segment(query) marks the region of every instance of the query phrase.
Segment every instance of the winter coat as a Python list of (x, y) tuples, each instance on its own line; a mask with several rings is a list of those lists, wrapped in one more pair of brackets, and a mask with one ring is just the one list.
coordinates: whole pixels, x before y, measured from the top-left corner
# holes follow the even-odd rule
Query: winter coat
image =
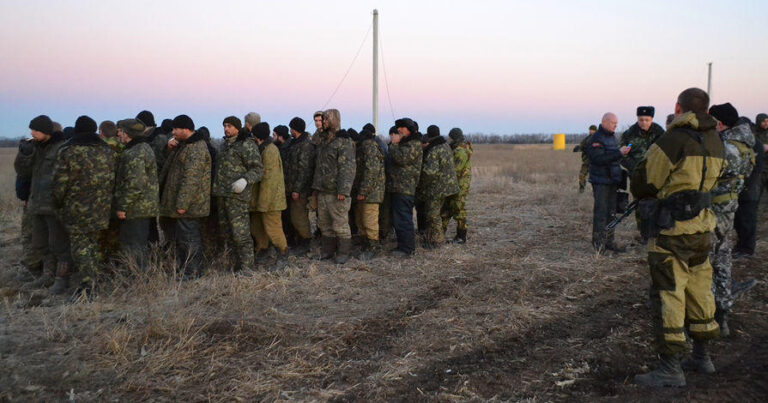
[(419, 182), (419, 186), (417, 198), (422, 201), (438, 200), (458, 193), (459, 189), (452, 152), (444, 137), (438, 136), (429, 140), (423, 153), (424, 155)]
[(364, 202), (369, 203), (381, 203), (384, 198), (385, 186), (386, 178), (384, 168), (385, 155), (379, 147), (372, 135), (370, 138), (364, 139), (359, 142), (356, 147), (356, 167), (355, 178), (353, 187), (355, 190), (353, 196), (361, 195), (365, 196)]
[(387, 192), (414, 196), (421, 172), (422, 156), (423, 155), (420, 135), (412, 134), (401, 139), (400, 144), (390, 144), (388, 154), (390, 163), (387, 173)]
[(647, 132), (640, 129), (637, 123), (635, 123), (621, 135), (619, 146), (621, 147), (631, 145), (629, 153), (622, 158), (621, 164), (628, 172), (631, 175), (637, 164), (641, 161), (648, 149), (660, 136), (664, 134), (664, 129), (656, 123), (652, 123)]
[(115, 189), (114, 206), (116, 211), (125, 211), (127, 219), (156, 217), (159, 213), (159, 191), (157, 170), (154, 152), (148, 143), (134, 139), (128, 143), (119, 157), (115, 182)]
[[(194, 218), (207, 217), (210, 212), (211, 170), (212, 162), (206, 143), (198, 132), (181, 142), (169, 153), (160, 176), (161, 197), (160, 202), (160, 215), (164, 217), (177, 218)], [(181, 215), (176, 210), (185, 210), (185, 214)]]
[[(227, 197), (249, 202), (254, 189), (262, 179), (264, 172), (261, 156), (257, 145), (247, 138), (247, 132), (240, 132), (231, 144), (225, 137), (216, 155), (216, 172), (213, 183), (212, 194), (218, 197)], [(232, 184), (243, 177), (247, 182), (247, 186), (240, 194), (232, 192)]]
[(470, 160), (473, 152), (470, 142), (465, 141), (451, 143), (451, 147), (453, 148), (453, 158), (459, 190), (458, 195), (465, 196), (468, 194), (471, 182), (471, 164)]
[(764, 150), (763, 143), (756, 139), (755, 143), (753, 147), (753, 151), (755, 154), (755, 164), (752, 172), (745, 181), (744, 187), (739, 196), (739, 202), (755, 202), (760, 199), (761, 183), (761, 176), (766, 164), (766, 154)]
[(14, 164), (16, 172), (19, 176), (30, 178), (29, 198), (26, 209), (27, 213), (39, 215), (51, 215), (55, 213), (55, 209), (52, 197), (54, 171), (58, 152), (65, 142), (63, 133), (56, 131), (46, 143), (28, 141), (20, 144), (20, 151), (17, 155)]
[(309, 134), (305, 132), (300, 137), (290, 139), (287, 159), (284, 163), (286, 174), (285, 178), (286, 186), (286, 192), (291, 193), (295, 192), (307, 197), (313, 189), (311, 189), (314, 171), (316, 150), (314, 145), (309, 138)]
[(738, 199), (738, 195), (744, 187), (745, 179), (749, 177), (755, 165), (755, 154), (752, 149), (755, 144), (755, 139), (751, 129), (748, 123), (743, 123), (728, 129), (719, 134), (724, 144), (726, 162), (715, 186), (711, 191), (713, 198), (713, 203), (724, 203), (729, 201)]
[(618, 185), (622, 179), (622, 170), (620, 164), (622, 157), (615, 134), (608, 132), (600, 125), (596, 133), (593, 134), (591, 143), (587, 145), (587, 154), (590, 160), (589, 175), (589, 180), (591, 184), (612, 185)]
[(262, 180), (258, 185), (254, 187), (251, 198), (251, 211), (264, 212), (285, 210), (287, 205), (285, 194), (285, 186), (282, 165), (278, 148), (268, 139), (258, 146), (261, 152), (261, 158), (264, 169)]
[(330, 131), (320, 133), (322, 139), (317, 148), (312, 189), (322, 193), (339, 194), (350, 197), (356, 169), (355, 146), (346, 131), (340, 130), (334, 133)]
[(157, 171), (160, 172), (163, 168), (166, 156), (167, 143), (169, 139), (168, 135), (161, 132), (163, 130), (158, 127), (150, 127), (145, 131), (150, 133), (147, 138), (147, 142), (151, 147), (154, 153), (157, 166)]

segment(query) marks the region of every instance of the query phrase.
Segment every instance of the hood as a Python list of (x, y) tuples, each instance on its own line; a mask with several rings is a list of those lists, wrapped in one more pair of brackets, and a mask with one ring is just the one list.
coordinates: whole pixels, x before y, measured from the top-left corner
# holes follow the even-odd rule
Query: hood
[(716, 127), (717, 123), (713, 117), (705, 113), (686, 112), (676, 117), (667, 127), (667, 131), (676, 128), (690, 128), (699, 131), (707, 131)]
[(340, 112), (336, 109), (327, 109), (323, 114), (323, 119), (328, 122), (329, 127), (328, 127), (327, 131), (335, 132), (340, 130)]
[(747, 144), (750, 148), (754, 147), (755, 143), (755, 138), (752, 132), (748, 123), (743, 123), (735, 126), (722, 132), (722, 136), (723, 140), (727, 140), (738, 141)]

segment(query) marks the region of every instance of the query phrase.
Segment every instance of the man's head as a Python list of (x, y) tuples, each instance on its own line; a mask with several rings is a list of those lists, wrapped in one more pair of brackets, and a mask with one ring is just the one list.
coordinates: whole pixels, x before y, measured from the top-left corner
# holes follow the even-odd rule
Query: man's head
[(709, 109), (709, 114), (716, 119), (717, 119), (718, 123), (717, 130), (721, 131), (735, 126), (738, 120), (739, 116), (737, 110), (729, 103), (724, 103), (726, 104), (714, 105)]
[(322, 130), (323, 124), (323, 111), (318, 111), (314, 113), (313, 118), (315, 126), (317, 130)]
[(156, 126), (155, 120), (154, 119), (154, 115), (149, 111), (146, 110), (139, 112), (136, 117), (136, 119), (138, 119), (142, 121), (147, 127), (151, 127)]
[(449, 138), (451, 143), (464, 141), (464, 137), (462, 129), (458, 128), (452, 128), (449, 132)]
[(675, 118), (675, 114), (669, 114), (666, 119), (666, 125), (669, 125)]
[(88, 116), (84, 115), (77, 118), (74, 128), (74, 134), (96, 134), (98, 128), (96, 122)]
[(259, 145), (268, 139), (270, 135), (270, 125), (266, 122), (261, 122), (256, 124), (251, 131), (254, 138)]
[(128, 144), (132, 139), (144, 138), (146, 135), (146, 126), (141, 120), (137, 119), (125, 119), (117, 122), (116, 127), (117, 132), (119, 137), (122, 142)]
[(588, 129), (589, 135), (590, 135), (594, 134), (597, 130), (597, 126), (595, 125), (590, 125)]
[(249, 131), (251, 131), (257, 124), (261, 123), (261, 118), (259, 114), (255, 112), (250, 112), (244, 116), (244, 127)]
[(242, 129), (242, 125), (240, 119), (234, 116), (228, 116), (223, 121), (223, 125), (225, 136), (229, 138), (237, 136), (241, 129)]
[(412, 119), (408, 118), (403, 118), (396, 120), (395, 125), (399, 134), (406, 137), (416, 132), (417, 128), (415, 123)]
[(29, 125), (30, 133), (34, 141), (40, 142), (44, 142), (48, 141), (53, 133), (53, 123), (51, 119), (46, 115), (40, 115), (31, 120)]
[(758, 114), (755, 120), (755, 123), (759, 129), (763, 130), (767, 130), (768, 128), (768, 114), (763, 113), (759, 113), (761, 114)]
[(679, 94), (675, 108), (675, 115), (678, 116), (686, 112), (701, 113), (706, 113), (710, 103), (709, 95), (704, 90), (693, 87), (685, 90)]
[(291, 135), (293, 138), (297, 138), (303, 134), (306, 128), (305, 121), (299, 117), (295, 117), (290, 121), (289, 126)]
[(601, 121), (601, 125), (603, 129), (610, 133), (614, 133), (616, 129), (618, 122), (617, 116), (613, 113), (609, 112), (604, 114)]
[(334, 133), (340, 129), (340, 112), (336, 109), (329, 109), (323, 112), (323, 127), (324, 131), (329, 131)]
[(376, 129), (372, 123), (368, 123), (364, 125), (361, 131), (362, 134), (362, 131), (366, 130), (370, 132), (375, 134), (376, 133)]
[(190, 117), (186, 115), (179, 115), (173, 119), (172, 130), (173, 136), (176, 140), (181, 141), (185, 140), (194, 134), (195, 128), (194, 123)]
[(638, 126), (641, 130), (646, 131), (650, 129), (653, 119), (655, 112), (655, 108), (652, 106), (638, 106), (637, 109), (637, 122)]
[(438, 126), (434, 125), (430, 125), (427, 129), (427, 138), (432, 139), (440, 136), (440, 130)]
[(99, 135), (102, 139), (113, 138), (117, 136), (117, 126), (113, 121), (107, 120), (100, 123), (99, 128)]
[(273, 138), (274, 142), (278, 144), (282, 144), (289, 140), (289, 128), (283, 125), (279, 125), (273, 128)]
[(170, 134), (172, 131), (173, 120), (171, 119), (164, 119), (161, 124), (161, 132), (165, 134)]

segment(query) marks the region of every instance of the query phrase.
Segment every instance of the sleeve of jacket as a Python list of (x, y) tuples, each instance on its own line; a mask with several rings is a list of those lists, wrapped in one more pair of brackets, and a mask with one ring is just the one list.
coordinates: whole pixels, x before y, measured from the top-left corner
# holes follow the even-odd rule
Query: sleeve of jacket
[(622, 155), (620, 151), (617, 150), (613, 151), (609, 151), (604, 148), (601, 144), (597, 143), (587, 144), (587, 153), (590, 163), (597, 166), (609, 165), (613, 163), (622, 159)]
[(247, 140), (243, 143), (242, 151), (243, 149), (242, 162), (246, 169), (245, 173), (243, 176), (249, 184), (256, 184), (262, 180), (264, 173), (264, 167), (259, 150), (257, 145), (251, 141)]
[(52, 187), (51, 197), (54, 204), (57, 208), (63, 205), (69, 186), (70, 180), (69, 175), (70, 169), (66, 155), (66, 150), (61, 150), (58, 154), (55, 166)]
[(398, 144), (392, 144), (389, 148), (389, 155), (392, 163), (398, 166), (407, 166), (411, 160), (409, 151), (411, 150), (403, 145), (402, 141)]
[(184, 158), (180, 161), (183, 167), (183, 174), (179, 185), (175, 208), (178, 210), (188, 210), (197, 194), (201, 189), (199, 182), (203, 176), (202, 171), (211, 168), (204, 166), (205, 156), (209, 154), (207, 148), (202, 148), (188, 145), (189, 151), (186, 155), (177, 155), (177, 158)]
[(667, 155), (657, 144), (653, 144), (648, 150), (644, 158), (636, 167), (632, 175), (630, 188), (631, 192), (636, 199), (651, 198), (655, 198), (660, 189), (664, 186), (674, 167)]
[(27, 154), (21, 151), (22, 145), (20, 145), (19, 150), (15, 158), (14, 163), (14, 168), (17, 175), (23, 178), (28, 179), (32, 178), (32, 174), (34, 159), (37, 151), (32, 144), (24, 144), (23, 146), (31, 148), (33, 150)]
[(457, 176), (462, 176), (463, 172), (465, 172), (468, 168), (468, 164), (469, 160), (468, 153), (464, 148), (458, 147), (453, 154), (454, 164)]
[(315, 158), (315, 147), (310, 141), (305, 141), (300, 147), (302, 148), (298, 152), (298, 157), (296, 170), (297, 176), (294, 184), (292, 184), (292, 188), (287, 190), (294, 192), (300, 192), (304, 189), (311, 187), (313, 179)]
[(619, 148), (620, 147), (626, 146), (631, 143), (631, 139), (629, 135), (629, 130), (628, 130), (624, 132), (623, 132), (620, 138), (619, 144)]
[(337, 157), (337, 164), (338, 168), (337, 175), (337, 193), (349, 197), (354, 180), (356, 168), (355, 147), (352, 141), (348, 139), (344, 139), (339, 147)]
[(134, 205), (141, 199), (143, 190), (149, 186), (146, 180), (142, 177), (145, 172), (145, 165), (142, 159), (127, 155), (124, 152), (121, 157), (121, 161), (118, 166), (118, 177), (121, 180), (116, 184), (118, 191), (115, 199), (116, 205), (115, 207), (117, 211), (128, 211), (130, 206)]
[(375, 184), (377, 179), (375, 176), (376, 171), (377, 173), (376, 164), (380, 163), (378, 156), (379, 152), (378, 145), (374, 142), (366, 141), (359, 145), (363, 147), (362, 153), (363, 161), (361, 176), (358, 192), (360, 195), (367, 196), (372, 193), (374, 184)]

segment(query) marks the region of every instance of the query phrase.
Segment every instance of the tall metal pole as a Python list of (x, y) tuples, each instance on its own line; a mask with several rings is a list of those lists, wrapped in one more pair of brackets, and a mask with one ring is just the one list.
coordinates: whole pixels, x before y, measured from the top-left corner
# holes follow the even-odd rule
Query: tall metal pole
[(711, 101), (712, 99), (711, 87), (712, 75), (712, 62), (708, 62), (708, 78), (707, 89), (707, 93)]
[(379, 99), (378, 92), (378, 10), (374, 8), (373, 13), (373, 63), (372, 61), (373, 69), (373, 98), (372, 102), (373, 116), (373, 124), (378, 134), (380, 132), (379, 127), (379, 112), (378, 103)]

